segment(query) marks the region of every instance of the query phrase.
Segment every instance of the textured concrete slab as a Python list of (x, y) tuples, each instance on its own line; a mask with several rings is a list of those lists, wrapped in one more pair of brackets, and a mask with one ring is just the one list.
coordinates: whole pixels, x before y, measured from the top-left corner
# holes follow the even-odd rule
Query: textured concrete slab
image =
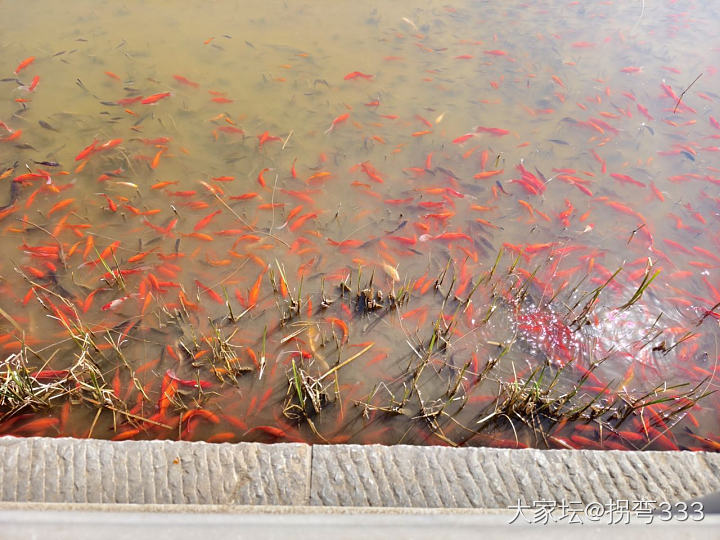
[(689, 500), (720, 490), (720, 454), (697, 452), (611, 452), (558, 450), (554, 451), (403, 446), (311, 446), (300, 444), (214, 444), (164, 441), (114, 442), (94, 440), (1, 437), (0, 442), (0, 502), (91, 503), (158, 505), (168, 504), (217, 506), (260, 505), (431, 508), (507, 508), (544, 501), (582, 505), (620, 501), (675, 502)]
[(0, 442), (0, 501), (16, 502), (132, 503), (137, 504), (227, 504), (282, 505), (305, 504), (309, 495), (311, 449), (308, 445), (296, 444), (263, 445), (254, 443), (232, 444), (217, 444), (159, 441), (115, 442), (92, 440), (1, 437)]
[(683, 452), (610, 452), (558, 450), (545, 451), (480, 448), (461, 448), (397, 446), (346, 446), (315, 446), (313, 450), (311, 504), (329, 506), (382, 506), (507, 508), (521, 501), (526, 504), (542, 500), (590, 503), (623, 500), (667, 501), (672, 502), (695, 498), (720, 489), (720, 454)]

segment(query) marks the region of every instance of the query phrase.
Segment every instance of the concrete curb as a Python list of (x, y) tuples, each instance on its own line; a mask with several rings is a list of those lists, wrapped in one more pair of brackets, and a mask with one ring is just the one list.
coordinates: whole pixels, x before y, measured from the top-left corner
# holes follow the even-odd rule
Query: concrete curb
[(113, 442), (97, 440), (4, 437), (0, 439), (0, 501), (7, 503), (54, 503), (218, 506), (225, 509), (247, 505), (306, 507), (388, 507), (505, 509), (514, 504), (545, 500), (587, 503), (618, 501), (676, 501), (693, 499), (720, 489), (720, 454), (703, 452), (621, 452), (617, 451), (525, 450), (399, 446), (310, 446), (302, 444), (217, 444), (163, 441)]

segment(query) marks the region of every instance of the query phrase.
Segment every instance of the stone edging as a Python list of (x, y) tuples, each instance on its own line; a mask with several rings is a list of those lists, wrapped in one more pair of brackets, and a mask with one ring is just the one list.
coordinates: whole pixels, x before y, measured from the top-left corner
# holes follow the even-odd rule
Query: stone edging
[(443, 447), (276, 444), (270, 445), (256, 443), (216, 444), (164, 441), (136, 441), (116, 442), (62, 438), (25, 438), (0, 437), (0, 502), (120, 504), (269, 505), (331, 507), (507, 508), (518, 503), (545, 500), (589, 503), (623, 500), (675, 501), (692, 499), (720, 489), (720, 454), (703, 452), (634, 452), (566, 450), (517, 450), (486, 448), (449, 448)]

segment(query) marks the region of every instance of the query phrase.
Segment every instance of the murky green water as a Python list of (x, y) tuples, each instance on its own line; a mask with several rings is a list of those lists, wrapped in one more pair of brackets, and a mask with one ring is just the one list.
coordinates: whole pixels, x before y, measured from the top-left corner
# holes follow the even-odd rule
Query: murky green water
[(717, 368), (720, 183), (716, 14), (703, 2), (529, 2), (404, 3), (270, 2), (251, 6), (232, 2), (162, 3), (3, 3), (0, 99), (0, 200), (3, 369), (1, 433), (228, 441), (241, 440), (717, 450)]

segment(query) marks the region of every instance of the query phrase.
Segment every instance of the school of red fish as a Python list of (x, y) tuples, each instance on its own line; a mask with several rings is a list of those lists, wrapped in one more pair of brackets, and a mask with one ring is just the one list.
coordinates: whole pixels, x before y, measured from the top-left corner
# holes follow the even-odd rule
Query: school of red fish
[[(102, 412), (70, 398), (9, 413), (0, 389), (0, 435), (97, 437), (117, 440), (163, 438), (217, 442), (265, 441), (439, 444), (720, 451), (718, 406), (720, 310), (720, 96), (715, 92), (720, 76), (712, 57), (681, 58), (665, 47), (704, 32), (716, 59), (720, 44), (694, 2), (666, 0), (651, 15), (631, 6), (625, 27), (612, 2), (589, 6), (582, 2), (442, 6), (382, 17), (383, 7), (355, 14), (347, 26), (373, 43), (373, 49), (325, 67), (320, 44), (268, 45), (259, 33), (245, 40), (218, 23), (216, 35), (183, 39), (188, 62), (157, 66), (127, 39), (103, 57), (92, 52), (100, 37), (66, 38), (66, 45), (51, 51), (24, 43), (17, 58), (5, 51), (0, 62), (0, 241), (6, 254), (0, 263), (0, 386), (10, 380), (9, 362), (25, 354), (36, 383), (70, 382), (76, 362), (79, 320), (93, 336), (105, 387), (117, 402)], [(585, 416), (537, 428), (498, 417), (497, 403), (540, 367), (561, 371), (564, 384), (576, 381), (578, 395), (601, 396), (597, 403), (647, 401), (617, 430)], [(298, 368), (322, 385), (323, 404), (301, 421), (286, 414), (290, 400), (303, 397)], [(227, 72), (232, 51), (246, 63), (236, 76)], [(594, 28), (564, 25), (560, 12)], [(222, 76), (207, 80), (214, 64), (224, 67)], [(685, 394), (696, 387), (703, 398), (694, 403)], [(521, 41), (514, 26), (533, 29)], [(425, 373), (412, 363), (429, 358)], [(648, 35), (651, 16), (658, 26)]]

